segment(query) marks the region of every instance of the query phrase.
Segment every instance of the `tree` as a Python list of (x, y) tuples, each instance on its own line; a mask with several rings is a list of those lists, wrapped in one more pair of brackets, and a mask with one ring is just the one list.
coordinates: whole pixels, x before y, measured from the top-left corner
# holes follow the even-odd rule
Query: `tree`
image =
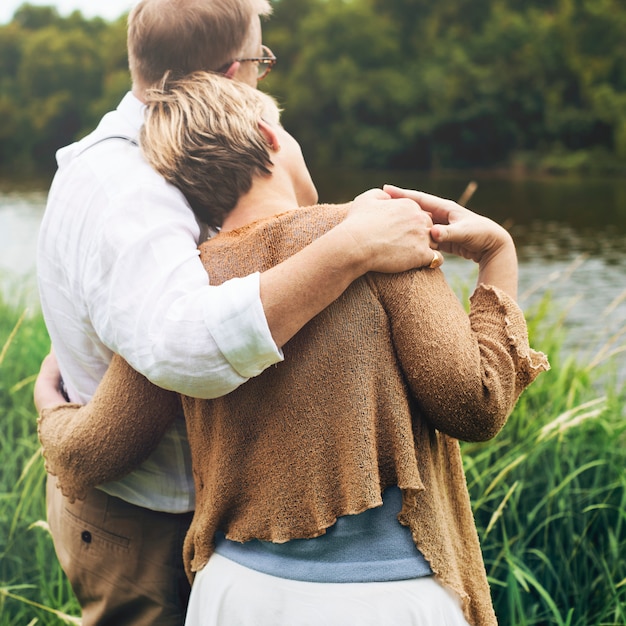
[(84, 121), (89, 109), (90, 103), (101, 96), (104, 67), (97, 42), (81, 30), (64, 31), (54, 26), (49, 26), (31, 34), (25, 44), (19, 72), (19, 86), (26, 113), (31, 124), (31, 135), (28, 139), (34, 158), (38, 161), (45, 159), (48, 167), (53, 166), (54, 151), (75, 137), (85, 125)]
[(54, 25), (58, 26), (61, 21), (58, 11), (52, 6), (38, 6), (28, 3), (24, 3), (15, 12), (12, 21), (25, 30), (37, 30)]
[[(623, 0), (348, 0), (273, 0), (274, 15), (264, 26), (265, 40), (279, 56), (278, 65), (260, 87), (275, 95), (285, 108), (283, 123), (299, 139), (311, 166), (422, 168), (495, 167), (514, 163), (553, 164), (568, 161), (590, 169), (612, 161), (626, 163), (626, 5)], [(0, 112), (2, 116), (0, 168), (53, 165), (53, 151), (87, 133), (107, 110), (114, 108), (130, 84), (126, 54), (124, 17), (110, 23), (100, 19), (85, 19), (78, 10), (63, 19), (52, 6), (40, 7), (25, 3), (17, 10), (11, 23), (0, 27)]]

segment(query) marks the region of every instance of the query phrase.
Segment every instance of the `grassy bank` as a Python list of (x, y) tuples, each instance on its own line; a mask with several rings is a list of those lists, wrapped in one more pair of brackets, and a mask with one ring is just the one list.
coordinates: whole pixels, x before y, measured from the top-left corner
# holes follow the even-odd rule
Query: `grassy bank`
[(521, 626), (532, 625), (605, 626), (626, 624), (626, 424), (626, 388), (617, 378), (617, 359), (624, 359), (624, 352), (616, 352), (613, 360), (600, 358), (609, 353), (613, 338), (607, 337), (607, 349), (598, 351), (598, 360), (580, 363), (563, 355), (561, 349), (565, 337), (560, 325), (547, 325), (544, 320), (551, 303), (547, 299), (530, 318), (532, 344), (549, 354), (553, 370), (541, 376), (522, 396), (502, 433), (492, 442), (464, 445), (465, 467), (497, 613), (502, 624)]
[(47, 353), (49, 345), (47, 334), (40, 314), (21, 311), (0, 302), (0, 406), (3, 436), (0, 441), (0, 614), (0, 625), (5, 626), (64, 623), (59, 614), (65, 612), (78, 614), (76, 603), (57, 563), (53, 548), (45, 523), (44, 472), (36, 434), (36, 416), (32, 400), (33, 383), (42, 358)]
[[(553, 370), (543, 375), (522, 397), (503, 432), (492, 442), (464, 445), (467, 474), (500, 623), (506, 626), (545, 625), (592, 626), (626, 624), (626, 390), (613, 379), (611, 361), (590, 368), (560, 354), (564, 337), (544, 317), (547, 301), (530, 314), (533, 344), (550, 355)], [(41, 316), (25, 314), (0, 302), (0, 400), (3, 437), (0, 441), (0, 626), (76, 623), (77, 606), (56, 561), (45, 523), (44, 474), (36, 437), (36, 418), (32, 400), (32, 385), (41, 360), (49, 346)]]

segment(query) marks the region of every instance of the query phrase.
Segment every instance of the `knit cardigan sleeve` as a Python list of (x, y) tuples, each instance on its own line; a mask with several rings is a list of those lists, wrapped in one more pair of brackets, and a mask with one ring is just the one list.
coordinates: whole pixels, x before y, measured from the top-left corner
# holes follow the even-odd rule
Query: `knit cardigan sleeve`
[(520, 394), (539, 374), (550, 368), (546, 356), (529, 348), (526, 322), (522, 310), (510, 296), (493, 286), (479, 285), (472, 296), (469, 316), (447, 283), (441, 270), (424, 269), (393, 276), (373, 274), (371, 282), (390, 320), (392, 338), (397, 355), (410, 389), (424, 417), (437, 429), (455, 438), (468, 441), (483, 441), (494, 437), (504, 425)]
[(59, 488), (70, 501), (84, 498), (88, 489), (120, 478), (136, 468), (147, 459), (181, 410), (179, 396), (175, 393), (158, 388), (134, 370), (119, 355), (114, 357), (92, 400), (85, 406), (72, 403), (42, 410), (38, 420), (38, 432), (47, 471), (57, 477)]

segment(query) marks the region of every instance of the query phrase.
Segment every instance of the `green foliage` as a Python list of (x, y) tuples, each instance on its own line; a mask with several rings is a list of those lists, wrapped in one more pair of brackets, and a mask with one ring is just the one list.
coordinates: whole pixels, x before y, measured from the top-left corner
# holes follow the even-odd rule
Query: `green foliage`
[[(266, 39), (281, 58), (267, 87), (286, 103), (285, 124), (301, 142), (311, 165), (322, 168), (332, 163), (355, 167), (442, 168), (513, 166), (548, 170), (624, 170), (626, 145), (625, 79), (626, 5), (619, 0), (588, 1), (450, 0), (431, 2), (424, 0), (307, 0), (296, 18), (291, 2), (275, 2), (275, 14), (265, 28)], [(562, 154), (577, 151), (586, 157), (562, 163)], [(283, 58), (281, 47), (288, 32), (291, 38), (287, 58)], [(517, 155), (531, 152), (534, 158), (522, 160)], [(600, 151), (605, 156), (600, 163), (592, 157)]]
[(67, 137), (75, 137), (91, 120), (85, 119), (90, 103), (101, 96), (103, 73), (102, 61), (97, 42), (80, 30), (74, 30), (61, 34), (58, 28), (51, 26), (37, 31), (30, 36), (23, 47), (18, 82), (25, 105), (25, 117), (31, 121), (32, 134), (31, 153), (39, 160), (52, 157), (56, 149), (65, 142)]
[(58, 24), (61, 19), (56, 9), (52, 6), (38, 6), (25, 3), (14, 13), (13, 22), (18, 25), (24, 30), (29, 31), (34, 31), (54, 24)]
[(522, 396), (502, 433), (492, 442), (463, 445), (467, 476), (497, 614), (501, 623), (524, 626), (549, 624), (575, 626), (626, 624), (626, 564), (623, 559), (626, 547), (626, 388), (612, 377), (615, 364), (601, 368), (593, 358), (586, 367), (561, 354), (560, 347), (564, 339), (560, 324), (548, 323), (550, 300), (547, 296), (528, 315), (532, 342), (550, 354), (552, 370), (540, 376)]
[[(274, 15), (264, 24), (265, 40), (279, 56), (279, 63), (263, 86), (278, 97), (285, 108), (284, 124), (300, 141), (310, 164), (320, 169), (334, 166), (397, 169), (504, 167), (551, 172), (571, 171), (620, 173), (626, 171), (626, 4), (619, 0), (274, 0)], [(0, 172), (53, 171), (55, 150), (87, 133), (104, 113), (114, 107), (129, 86), (123, 17), (111, 23), (98, 19), (85, 19), (79, 11), (61, 18), (55, 8), (23, 4), (9, 24), (0, 27), (0, 113), (5, 122), (0, 129)]]
[[(316, 11), (302, 17), (299, 25), (300, 39), (307, 42), (294, 59), (288, 83), (281, 88), (280, 82), (273, 83), (280, 98), (288, 104), (283, 121), (288, 128), (299, 126), (296, 134), (305, 152), (313, 162), (335, 162), (339, 160), (352, 165), (384, 165), (401, 147), (401, 140), (393, 115), (394, 107), (405, 99), (404, 78), (394, 68), (400, 61), (397, 47), (394, 25), (383, 17), (374, 15), (366, 3), (351, 3), (340, 0), (330, 0), (322, 13)], [(281, 18), (277, 11), (276, 20), (280, 28)], [(298, 125), (304, 119), (306, 124)]]
[(122, 19), (111, 24), (99, 18), (86, 20), (78, 10), (65, 18), (60, 17), (56, 9), (25, 4), (17, 10), (11, 23), (0, 27), (0, 110), (4, 123), (0, 130), (0, 171), (12, 174), (50, 173), (55, 170), (54, 154), (58, 148), (80, 137), (93, 128), (103, 114), (115, 106), (130, 85), (125, 46), (125, 24)]

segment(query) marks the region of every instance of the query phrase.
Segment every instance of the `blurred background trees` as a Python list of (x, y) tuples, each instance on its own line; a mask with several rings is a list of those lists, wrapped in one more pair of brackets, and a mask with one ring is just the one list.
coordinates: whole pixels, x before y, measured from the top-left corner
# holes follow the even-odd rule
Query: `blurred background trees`
[[(280, 60), (261, 87), (276, 96), (285, 110), (282, 122), (299, 140), (310, 164), (315, 167), (414, 169), (467, 168), (504, 168), (519, 171), (595, 171), (615, 173), (626, 170), (626, 4), (619, 0), (345, 0), (273, 0), (274, 15), (264, 26), (264, 39)], [(129, 86), (125, 44), (125, 16), (114, 22), (84, 18), (79, 11), (62, 19), (54, 8), (23, 4), (10, 23), (0, 27), (0, 172), (48, 172), (54, 170), (54, 150), (90, 131), (104, 112), (113, 108)]]

